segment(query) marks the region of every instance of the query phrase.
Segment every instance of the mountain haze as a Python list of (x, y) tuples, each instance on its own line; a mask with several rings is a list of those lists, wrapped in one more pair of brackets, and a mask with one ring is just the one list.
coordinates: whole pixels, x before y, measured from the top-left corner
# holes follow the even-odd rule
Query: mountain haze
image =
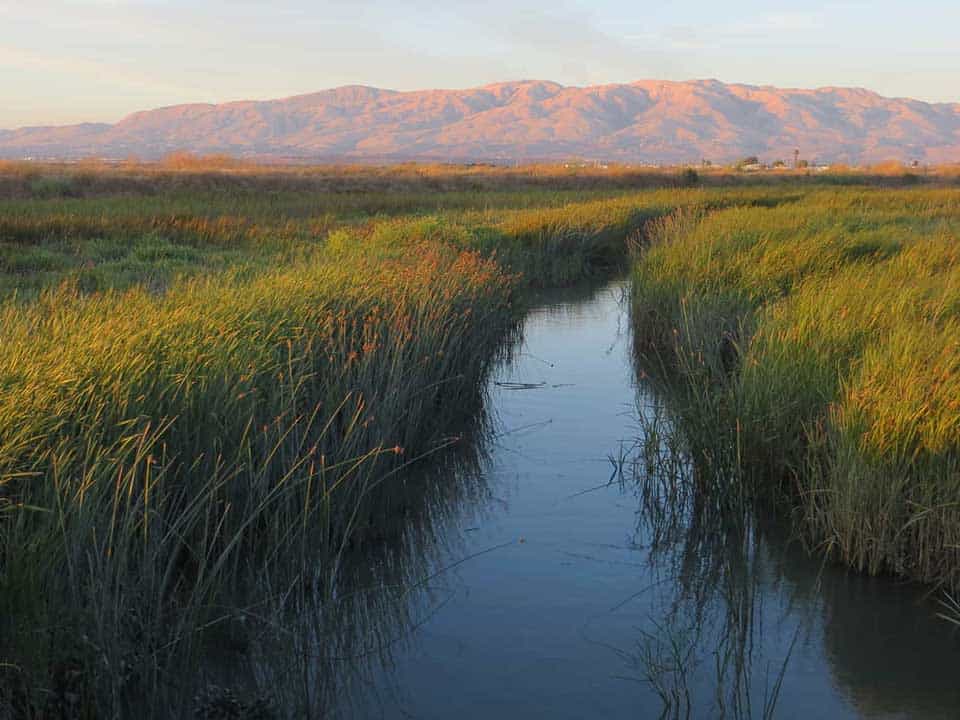
[(894, 159), (936, 163), (960, 161), (960, 105), (886, 98), (868, 90), (830, 87), (808, 90), (726, 84), (713, 80), (678, 82), (649, 81), (574, 88), (543, 81), (509, 82), (462, 90), (393, 91), (361, 86), (349, 86), (278, 100), (182, 105), (135, 113), (116, 123), (0, 130), (0, 157), (74, 158), (83, 156), (156, 158), (174, 151), (325, 160), (560, 160), (572, 157), (674, 163), (706, 159), (723, 162), (754, 154), (766, 159), (790, 159), (796, 147), (804, 158), (830, 162), (866, 163)]

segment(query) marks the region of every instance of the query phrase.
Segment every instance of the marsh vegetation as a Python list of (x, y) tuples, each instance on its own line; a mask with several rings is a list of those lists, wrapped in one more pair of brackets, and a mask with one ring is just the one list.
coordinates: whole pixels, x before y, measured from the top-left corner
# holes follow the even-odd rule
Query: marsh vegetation
[[(665, 399), (683, 479), (637, 492), (654, 537), (673, 537), (721, 517), (731, 547), (749, 548), (755, 508), (773, 506), (814, 552), (871, 574), (897, 574), (945, 590), (943, 614), (953, 618), (960, 568), (958, 438), (957, 228), (960, 196), (954, 189), (829, 188), (810, 183), (686, 188), (675, 177), (652, 181), (490, 173), (352, 171), (341, 176), (190, 167), (152, 172), (62, 170), (50, 175), (16, 165), (0, 181), (0, 689), (0, 717), (165, 717), (241, 711), (249, 715), (323, 716), (350, 690), (342, 667), (389, 652), (418, 619), (411, 615), (444, 566), (459, 518), (485, 503), (484, 458), (498, 436), (490, 420), (492, 379), (515, 352), (536, 292), (634, 268), (632, 315), (640, 371)], [(751, 561), (698, 545), (687, 553), (706, 564), (723, 555), (705, 583), (715, 590)], [(674, 708), (685, 707), (675, 676), (648, 677)], [(756, 695), (741, 683), (724, 701), (756, 711)], [(649, 638), (640, 654), (659, 663), (666, 648)], [(665, 438), (641, 423), (642, 449), (649, 461), (653, 439)]]
[(851, 190), (811, 193), (772, 208), (733, 208), (701, 216), (680, 212), (660, 222), (635, 272), (635, 324), (640, 355), (682, 397), (680, 415), (701, 461), (720, 468), (743, 493), (788, 509), (814, 548), (863, 572), (897, 574), (955, 591), (960, 581), (960, 473), (957, 465), (960, 442), (960, 335), (958, 331), (960, 196), (953, 190), (885, 191)]

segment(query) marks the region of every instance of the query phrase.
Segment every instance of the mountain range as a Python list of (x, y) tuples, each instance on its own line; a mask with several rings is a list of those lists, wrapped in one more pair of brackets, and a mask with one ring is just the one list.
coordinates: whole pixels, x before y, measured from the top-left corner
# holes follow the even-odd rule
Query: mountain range
[(435, 160), (446, 161), (564, 160), (574, 158), (649, 163), (726, 162), (754, 154), (765, 160), (792, 160), (795, 148), (805, 160), (858, 164), (892, 160), (940, 163), (960, 161), (960, 103), (933, 103), (881, 96), (868, 90), (852, 88), (785, 89), (701, 80), (680, 82), (647, 80), (577, 88), (544, 81), (508, 82), (461, 90), (394, 91), (363, 86), (348, 86), (278, 100), (179, 105), (135, 113), (117, 122), (0, 130), (0, 158), (138, 157), (151, 160), (179, 150), (201, 154), (222, 153), (243, 157), (357, 161)]

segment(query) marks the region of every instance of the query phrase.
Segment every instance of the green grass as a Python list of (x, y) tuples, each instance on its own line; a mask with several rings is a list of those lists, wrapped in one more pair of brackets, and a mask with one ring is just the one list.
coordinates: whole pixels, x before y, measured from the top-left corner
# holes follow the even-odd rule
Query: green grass
[(539, 191), (509, 195), (430, 194), (418, 196), (414, 213), (404, 197), (388, 196), (391, 213), (359, 216), (335, 197), (230, 193), (193, 198), (165, 195), (7, 200), (0, 215), (0, 293), (0, 478), (0, 652), (0, 708), (35, 718), (64, 711), (65, 702), (97, 716), (137, 712), (162, 716), (192, 695), (169, 684), (199, 662), (207, 628), (217, 628), (243, 608), (274, 603), (267, 590), (309, 573), (319, 580), (289, 595), (298, 602), (337, 595), (346, 549), (382, 533), (374, 516), (408, 502), (393, 468), (453, 445), (470, 419), (481, 415), (486, 376), (514, 333), (523, 306), (518, 287), (572, 282), (626, 261), (626, 236), (671, 207), (663, 193), (592, 201)]
[(834, 557), (860, 570), (898, 574), (951, 588), (960, 586), (960, 359), (960, 193), (948, 190), (883, 191), (859, 189), (810, 193), (797, 203), (771, 208), (733, 208), (697, 217), (678, 216), (660, 226), (659, 236), (636, 267), (634, 309), (638, 347), (648, 367), (671, 380), (684, 424), (702, 460), (732, 469), (752, 492), (793, 511), (806, 537)]
[(246, 264), (282, 265), (309, 253), (335, 229), (347, 231), (355, 238), (367, 237), (375, 225), (387, 227), (413, 217), (441, 218), (448, 224), (461, 224), (464, 213), (491, 213), (496, 208), (522, 215), (530, 205), (534, 216), (544, 208), (583, 198), (561, 193), (443, 193), (414, 196), (353, 197), (280, 195), (276, 199), (253, 193), (191, 197), (115, 197), (63, 200), (0, 200), (0, 295), (15, 291), (29, 296), (64, 279), (76, 280), (88, 291), (145, 284), (163, 285), (179, 277), (210, 272)]
[[(35, 635), (68, 607), (87, 632), (87, 648), (66, 640), (72, 651), (97, 657), (88, 690), (101, 708), (115, 708), (157, 690), (161, 673), (183, 658), (173, 651), (133, 659), (125, 613), (135, 613), (140, 624), (131, 631), (183, 651), (176, 637), (210, 621), (209, 611), (245, 574), (239, 568), (272, 562), (304, 537), (318, 538), (314, 558), (338, 552), (375, 470), (390, 468), (377, 458), (421, 455), (444, 443), (459, 416), (478, 405), (484, 377), (513, 324), (511, 280), (489, 261), (436, 244), (374, 253), (327, 254), (250, 279), (225, 274), (179, 283), (160, 295), (141, 289), (87, 295), (65, 288), (46, 292), (29, 307), (12, 301), (0, 309), (0, 387), (0, 475), (3, 491), (0, 599), (4, 641), (20, 644), (16, 656), (29, 658), (38, 643), (64, 642), (75, 629), (37, 639)], [(132, 662), (142, 682), (130, 688), (115, 684)]]
[(138, 178), (106, 174), (75, 182), (98, 189), (62, 197), (12, 192), (5, 195), (0, 181), (0, 297), (15, 291), (28, 298), (64, 280), (76, 281), (86, 292), (144, 285), (162, 289), (178, 278), (221, 271), (229, 268), (283, 265), (306, 257), (333, 232), (346, 232), (353, 242), (366, 240), (372, 235), (407, 243), (409, 233), (436, 234), (438, 224), (450, 229), (449, 240), (497, 256), (509, 270), (523, 272), (528, 285), (570, 284), (588, 274), (626, 262), (624, 238), (634, 235), (647, 220), (682, 206), (722, 207), (728, 205), (789, 202), (796, 198), (797, 189), (782, 187), (635, 190), (627, 186), (570, 188), (542, 183), (503, 190), (486, 184), (469, 191), (456, 183), (449, 189), (420, 186), (431, 178), (405, 178), (395, 189), (375, 184), (368, 190), (358, 180), (327, 182), (319, 192), (295, 178), (215, 176), (207, 184), (190, 177)]
[[(637, 264), (636, 336), (642, 351), (668, 360), (686, 384), (685, 426), (707, 465), (743, 469), (799, 510), (810, 537), (856, 567), (956, 585), (957, 510), (956, 263), (957, 193), (945, 190), (880, 191), (783, 184), (755, 187), (638, 188), (631, 174), (601, 182), (557, 175), (542, 178), (381, 170), (326, 176), (72, 174), (0, 176), (0, 710), (35, 718), (79, 709), (91, 716), (188, 714), (189, 697), (180, 668), (197, 666), (209, 631), (227, 633), (238, 613), (272, 606), (281, 626), (291, 605), (328, 604), (343, 588), (345, 554), (384, 535), (383, 517), (415, 513), (401, 465), (445, 451), (483, 415), (486, 376), (513, 339), (529, 288), (565, 285), (627, 267), (631, 252), (657, 240)], [(717, 497), (741, 503), (741, 473), (727, 472)]]

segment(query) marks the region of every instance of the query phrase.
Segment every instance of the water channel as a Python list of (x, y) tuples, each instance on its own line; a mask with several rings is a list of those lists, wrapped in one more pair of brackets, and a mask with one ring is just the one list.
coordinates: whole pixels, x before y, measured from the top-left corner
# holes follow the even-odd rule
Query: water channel
[(633, 371), (625, 282), (543, 295), (525, 321), (522, 342), (492, 380), (487, 437), (469, 462), (446, 466), (430, 481), (439, 485), (434, 504), (405, 536), (404, 567), (382, 570), (417, 586), (367, 607), (364, 614), (386, 613), (394, 632), (376, 634), (377, 657), (337, 711), (344, 717), (511, 720), (515, 718), (960, 718), (960, 640), (936, 614), (938, 605), (925, 589), (887, 579), (871, 579), (823, 564), (777, 533), (751, 531), (734, 540), (691, 525), (688, 516), (636, 478), (637, 439), (649, 422), (640, 422), (657, 402)]

